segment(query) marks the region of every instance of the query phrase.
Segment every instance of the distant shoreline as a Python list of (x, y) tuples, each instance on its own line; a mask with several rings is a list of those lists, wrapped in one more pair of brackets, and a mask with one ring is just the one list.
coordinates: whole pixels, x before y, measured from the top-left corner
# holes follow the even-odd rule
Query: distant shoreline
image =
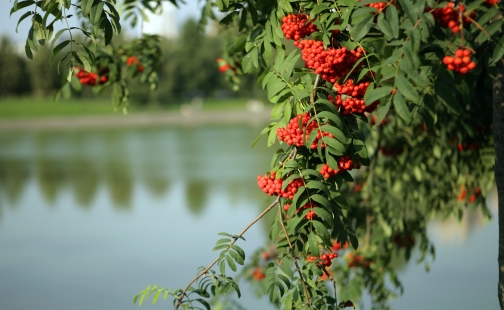
[(178, 125), (191, 126), (207, 124), (242, 124), (259, 125), (267, 122), (270, 118), (270, 111), (267, 110), (259, 113), (256, 113), (245, 110), (233, 111), (212, 111), (196, 112), (186, 117), (179, 112), (137, 113), (129, 115), (116, 115), (106, 116), (100, 115), (92, 116), (88, 115), (84, 116), (54, 117), (36, 117), (13, 119), (0, 119), (0, 131), (58, 130), (79, 129), (104, 129), (121, 128), (144, 127), (169, 126)]

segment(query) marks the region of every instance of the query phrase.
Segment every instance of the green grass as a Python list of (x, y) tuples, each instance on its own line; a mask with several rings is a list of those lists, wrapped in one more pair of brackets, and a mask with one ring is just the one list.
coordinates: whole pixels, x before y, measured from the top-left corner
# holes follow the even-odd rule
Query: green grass
[[(51, 98), (38, 98), (25, 97), (21, 98), (0, 98), (0, 119), (10, 119), (34, 117), (82, 116), (89, 115), (113, 115), (122, 113), (121, 111), (115, 112), (110, 100), (101, 98), (93, 99), (77, 99), (53, 101)], [(208, 99), (203, 101), (203, 111), (245, 110), (247, 99), (237, 98), (231, 99)], [(178, 112), (180, 108), (180, 104), (168, 105), (166, 106), (162, 105), (150, 104), (144, 106), (132, 105), (128, 107), (128, 114), (145, 113)]]

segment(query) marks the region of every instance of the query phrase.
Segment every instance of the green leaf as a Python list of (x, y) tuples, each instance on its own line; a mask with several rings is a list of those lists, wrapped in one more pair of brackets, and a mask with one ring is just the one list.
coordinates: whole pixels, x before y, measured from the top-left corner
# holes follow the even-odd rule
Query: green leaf
[(327, 228), (320, 222), (316, 220), (314, 220), (313, 219), (312, 224), (316, 231), (318, 235), (322, 237), (322, 241), (323, 240), (326, 242), (330, 242), (330, 236)]
[(368, 33), (371, 28), (373, 24), (373, 20), (374, 16), (369, 16), (360, 22), (360, 23), (353, 27), (351, 32), (353, 40), (358, 41), (359, 41)]
[(399, 20), (397, 10), (394, 5), (389, 5), (386, 10), (385, 12), (388, 23), (392, 32), (392, 36), (397, 39), (399, 35)]
[(365, 94), (364, 99), (366, 106), (368, 106), (372, 104), (376, 101), (388, 95), (390, 95), (393, 88), (389, 86), (384, 86), (373, 89), (372, 88), (375, 84), (371, 83), (368, 88), (368, 89)]
[[(415, 24), (418, 19), (418, 18), (415, 13), (416, 13), (411, 0), (398, 0), (399, 3), (401, 8), (404, 10), (408, 17), (411, 21), (412, 24)], [(389, 6), (392, 7), (393, 5)]]
[(33, 60), (33, 54), (31, 49), (28, 43), (29, 42), (26, 42), (25, 47), (25, 53), (26, 55), (29, 59)]
[(16, 28), (16, 33), (18, 32), (18, 28), (20, 23), (25, 19), (34, 13), (35, 12), (29, 11), (27, 12), (22, 15), (18, 21)]
[(395, 109), (397, 114), (404, 120), (406, 124), (410, 124), (412, 119), (411, 116), (410, 112), (404, 98), (401, 94), (397, 93), (393, 98), (394, 109)]
[(95, 0), (82, 0), (81, 3), (81, 10), (83, 15), (86, 16), (91, 12), (91, 9)]
[(103, 10), (104, 4), (104, 3), (100, 1), (97, 5), (95, 5), (91, 8), (90, 15), (90, 22), (94, 25), (96, 25), (100, 23), (101, 18)]
[(437, 96), (441, 101), (449, 110), (457, 115), (460, 115), (463, 111), (457, 99), (454, 95), (452, 89), (447, 87), (444, 84), (442, 80), (438, 79), (435, 84), (434, 86), (435, 92)]
[(419, 96), (415, 88), (403, 75), (399, 74), (396, 79), (396, 81), (397, 91), (401, 93), (406, 99), (410, 100), (415, 103), (419, 103)]
[(326, 223), (331, 224), (333, 223), (333, 215), (330, 213), (324, 208), (313, 208), (313, 210), (317, 216), (318, 216), (326, 222)]
[(70, 40), (66, 40), (58, 44), (53, 50), (50, 59), (50, 63), (52, 63), (54, 59), (55, 56), (64, 48), (70, 43)]
[(389, 24), (386, 19), (385, 21), (384, 14), (382, 13), (381, 12), (378, 16), (377, 24), (383, 34), (387, 37), (394, 37), (394, 34)]
[(312, 256), (318, 256), (319, 254), (319, 246), (317, 238), (313, 231), (310, 231), (309, 235), (308, 236), (308, 248)]
[(502, 35), (500, 39), (497, 42), (494, 51), (492, 55), (492, 60), (491, 64), (494, 64), (503, 57), (504, 53), (504, 35)]
[[(325, 144), (341, 154), (338, 155), (342, 155), (346, 150), (346, 147), (339, 141), (335, 139), (331, 138), (330, 138), (326, 136), (321, 139)], [(339, 154), (334, 154), (337, 155)]]
[(108, 19), (104, 18), (101, 23), (101, 27), (104, 29), (105, 45), (109, 45), (111, 43), (113, 36), (113, 28)]

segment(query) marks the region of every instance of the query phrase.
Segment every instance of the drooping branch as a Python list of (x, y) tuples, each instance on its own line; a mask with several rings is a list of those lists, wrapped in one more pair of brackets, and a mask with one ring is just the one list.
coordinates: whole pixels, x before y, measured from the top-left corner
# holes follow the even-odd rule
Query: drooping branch
[[(279, 204), (280, 197), (277, 197), (273, 203), (269, 205), (266, 209), (251, 222), (237, 235), (233, 237), (233, 242), (232, 240), (225, 250), (228, 250), (231, 246), (235, 244), (238, 239), (252, 226), (271, 210), (275, 205)], [(197, 281), (200, 277), (205, 275), (219, 260), (219, 256), (207, 267), (202, 271), (193, 279), (190, 282), (180, 294), (175, 298), (179, 301), (174, 305), (176, 310), (181, 304), (182, 299), (186, 296), (187, 291), (195, 281)]]
[(497, 68), (498, 72), (493, 85), (493, 130), (495, 150), (495, 160), (494, 173), (497, 187), (498, 199), (498, 211), (499, 239), (498, 261), (499, 269), (498, 292), (498, 298), (501, 309), (504, 309), (504, 163), (504, 87), (504, 63), (501, 61), (497, 63)]
[(292, 257), (293, 257), (295, 266), (301, 281), (303, 288), (304, 294), (306, 299), (306, 303), (308, 307), (309, 310), (310, 308), (310, 302), (308, 292), (307, 290), (305, 281), (299, 266), (297, 262), (297, 256), (296, 256), (291, 242), (287, 232), (283, 223), (283, 219), (281, 207), (282, 206), (278, 205), (279, 214), (279, 218), (282, 229), (286, 237)]

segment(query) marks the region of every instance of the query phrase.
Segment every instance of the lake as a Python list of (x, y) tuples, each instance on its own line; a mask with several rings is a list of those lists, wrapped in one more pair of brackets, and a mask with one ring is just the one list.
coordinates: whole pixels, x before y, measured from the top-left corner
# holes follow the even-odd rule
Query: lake
[[(195, 275), (199, 266), (208, 265), (217, 255), (212, 249), (221, 231), (237, 234), (272, 201), (257, 187), (256, 176), (268, 170), (273, 149), (265, 147), (265, 138), (252, 149), (251, 145), (261, 130), (261, 126), (241, 125), (205, 125), (133, 129), (0, 132), (0, 310), (44, 309), (139, 309), (132, 301), (134, 296), (149, 284), (175, 288), (185, 286)], [(395, 309), (498, 309), (497, 294), (498, 267), (497, 262), (497, 220), (485, 224), (478, 213), (472, 213), (460, 223), (434, 221), (429, 227), (429, 234), (436, 245), (437, 256), (428, 273), (413, 260), (398, 273), (405, 287), (405, 295), (392, 303)], [(253, 226), (245, 235), (247, 241), (240, 244), (249, 255), (267, 241), (269, 229), (267, 219)], [(247, 309), (274, 309), (265, 299), (256, 300), (252, 288), (243, 285), (240, 303)], [(143, 309), (171, 308), (171, 303), (160, 299), (156, 305), (144, 304)], [(369, 309), (369, 301), (365, 297), (361, 309)], [(495, 206), (496, 193), (490, 199)]]

